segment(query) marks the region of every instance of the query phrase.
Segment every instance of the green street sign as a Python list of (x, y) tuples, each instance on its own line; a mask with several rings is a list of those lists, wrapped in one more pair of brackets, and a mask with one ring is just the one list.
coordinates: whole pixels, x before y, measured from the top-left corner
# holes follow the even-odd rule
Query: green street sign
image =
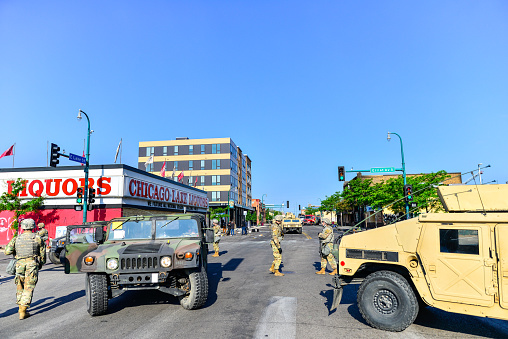
[(387, 167), (385, 168), (371, 168), (370, 171), (372, 173), (377, 173), (394, 172), (395, 170), (395, 168), (393, 167)]

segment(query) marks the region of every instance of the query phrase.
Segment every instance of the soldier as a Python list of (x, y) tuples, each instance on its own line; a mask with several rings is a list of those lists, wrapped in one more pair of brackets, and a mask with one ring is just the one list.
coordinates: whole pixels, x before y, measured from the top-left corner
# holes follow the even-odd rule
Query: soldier
[(329, 275), (333, 275), (337, 274), (337, 264), (335, 259), (332, 253), (334, 236), (333, 230), (330, 226), (330, 220), (326, 218), (322, 219), (323, 231), (317, 235), (321, 240), (320, 244), (321, 264), (321, 270), (315, 273), (324, 275), (327, 264), (327, 260), (333, 270)]
[(46, 243), (48, 239), (48, 232), (45, 228), (45, 224), (44, 223), (40, 223), (37, 225), (40, 231), (37, 231), (37, 235), (39, 235), (39, 236), (46, 246)]
[(282, 253), (281, 242), (283, 239), (283, 234), (281, 224), (283, 218), (281, 214), (274, 217), (274, 224), (272, 227), (272, 236), (271, 243), (274, 259), (274, 260), (269, 271), (275, 274), (275, 276), (284, 276), (284, 273), (279, 272), (279, 268), (282, 261)]
[(213, 219), (212, 222), (214, 233), (214, 240), (213, 247), (215, 252), (216, 253), (211, 256), (213, 257), (218, 257), (219, 255), (219, 244), (221, 233), (221, 228), (219, 224), (217, 219)]
[(34, 289), (38, 279), (38, 272), (42, 267), (46, 261), (46, 252), (44, 244), (39, 236), (31, 231), (35, 228), (35, 223), (33, 219), (25, 219), (21, 221), (22, 233), (18, 236), (14, 236), (8, 244), (4, 251), (6, 255), (15, 254), (16, 261), (16, 274), (14, 282), (17, 286), (16, 299), (19, 306), (19, 319), (26, 319), (29, 315), (26, 309), (30, 306)]

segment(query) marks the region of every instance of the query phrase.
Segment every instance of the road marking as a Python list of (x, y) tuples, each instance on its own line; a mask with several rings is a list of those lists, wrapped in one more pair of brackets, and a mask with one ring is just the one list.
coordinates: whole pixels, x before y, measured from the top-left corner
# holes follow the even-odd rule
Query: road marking
[(288, 339), (296, 337), (296, 318), (297, 298), (293, 297), (287, 297), (275, 296), (270, 298), (270, 303), (265, 309), (259, 322), (258, 323), (254, 337), (255, 339), (268, 338), (279, 338)]
[(311, 237), (307, 234), (304, 232), (301, 233), (304, 234), (307, 238), (308, 239), (312, 239), (312, 237)]

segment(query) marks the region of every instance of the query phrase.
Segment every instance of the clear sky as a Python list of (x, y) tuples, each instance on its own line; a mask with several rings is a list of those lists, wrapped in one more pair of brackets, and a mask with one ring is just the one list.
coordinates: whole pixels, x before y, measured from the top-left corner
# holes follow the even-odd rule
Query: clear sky
[[(31, 1), (4, 0), (0, 2), (0, 113), (1, 121), (0, 154), (16, 142), (15, 167), (47, 166), (47, 141), (56, 143), (69, 152), (82, 154), (87, 122), (75, 119), (80, 108), (88, 113), (92, 123), (91, 164), (112, 164), (118, 143), (123, 138), (122, 163), (137, 167), (138, 142), (186, 137), (195, 138), (230, 137), (252, 160), (253, 199), (266, 194), (265, 201), (274, 205), (290, 199), (291, 206), (312, 204), (342, 188), (337, 178), (337, 165), (356, 169), (401, 166), (399, 139), (386, 142), (387, 131), (398, 132), (403, 138), (407, 173), (417, 173), (441, 170), (466, 172), (476, 169), (479, 162), (492, 165), (484, 172), (483, 181), (508, 182), (508, 2), (504, 1), (230, 1)], [(0, 158), (0, 167), (12, 167), (12, 157)], [(75, 164), (61, 158), (60, 165)]]

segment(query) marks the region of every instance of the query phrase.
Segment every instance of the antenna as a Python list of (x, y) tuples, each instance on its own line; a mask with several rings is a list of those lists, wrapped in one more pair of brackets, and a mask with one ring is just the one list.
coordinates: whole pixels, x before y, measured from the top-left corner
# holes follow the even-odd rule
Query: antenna
[[(478, 187), (478, 185), (476, 183), (476, 179), (474, 179), (475, 185), (480, 199), (480, 201), (482, 205), (483, 210), (483, 214), (485, 217), (486, 213), (483, 203)], [(473, 171), (471, 171), (472, 176), (473, 175)], [(472, 177), (474, 178), (474, 176)]]

